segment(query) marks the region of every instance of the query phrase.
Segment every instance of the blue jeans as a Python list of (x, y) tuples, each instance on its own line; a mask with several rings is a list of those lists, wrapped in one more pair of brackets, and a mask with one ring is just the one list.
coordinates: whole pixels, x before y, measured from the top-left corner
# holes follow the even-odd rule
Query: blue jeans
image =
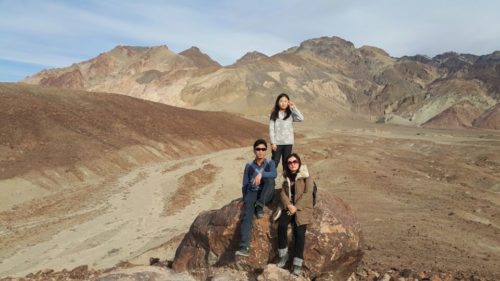
[(248, 190), (245, 194), (243, 198), (244, 204), (244, 208), (243, 217), (241, 221), (241, 225), (240, 229), (241, 233), (241, 238), (240, 247), (248, 247), (250, 243), (251, 234), (252, 228), (252, 221), (255, 211), (255, 206), (258, 205), (263, 207), (271, 201), (273, 197), (275, 188), (275, 178), (262, 178), (261, 184), (262, 188), (257, 191), (252, 191)]
[(276, 151), (272, 151), (272, 160), (274, 160), (277, 169), (281, 157), (282, 161), (283, 170), (285, 170), (287, 163), (285, 163), (286, 159), (292, 152), (293, 145), (277, 145), (277, 147)]

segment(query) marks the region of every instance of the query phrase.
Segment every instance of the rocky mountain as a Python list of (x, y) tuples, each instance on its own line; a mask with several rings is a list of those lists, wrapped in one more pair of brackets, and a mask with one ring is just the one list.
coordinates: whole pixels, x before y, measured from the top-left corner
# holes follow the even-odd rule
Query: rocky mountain
[(269, 57), (257, 52), (249, 52), (231, 66), (221, 67), (195, 47), (177, 55), (164, 47), (145, 48), (120, 46), (91, 60), (60, 69), (46, 70), (27, 78), (22, 82), (60, 87), (113, 92), (178, 106), (208, 110), (221, 110), (238, 113), (248, 116), (265, 116), (269, 111), (277, 94), (281, 92), (288, 92), (310, 119), (329, 119), (341, 116), (368, 118), (373, 121), (413, 125), (421, 125), (448, 109), (467, 101), (482, 114), (500, 102), (500, 52), (482, 56), (449, 52), (431, 58), (421, 55), (393, 58), (383, 50), (375, 47), (365, 46), (357, 48), (350, 42), (338, 37), (322, 37), (304, 41), (299, 45)]
[(259, 52), (255, 51), (251, 52), (248, 52), (234, 63), (233, 66), (236, 66), (245, 64), (257, 61), (264, 58), (268, 58), (268, 56)]
[(220, 68), (221, 66), (220, 64), (213, 60), (206, 54), (201, 52), (202, 51), (198, 48), (193, 46), (194, 47), (192, 47), (178, 54), (181, 55), (190, 59), (194, 63), (196, 67), (201, 68), (213, 67), (214, 68)]

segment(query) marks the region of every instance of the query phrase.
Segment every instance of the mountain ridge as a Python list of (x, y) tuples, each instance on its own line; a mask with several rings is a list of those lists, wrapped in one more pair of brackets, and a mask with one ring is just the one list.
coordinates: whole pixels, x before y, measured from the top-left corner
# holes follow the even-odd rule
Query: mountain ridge
[[(347, 116), (384, 122), (420, 126), (441, 112), (464, 100), (468, 101), (483, 113), (500, 102), (500, 51), (481, 56), (448, 52), (430, 58), (423, 55), (392, 57), (384, 50), (373, 46), (363, 46), (356, 48), (352, 42), (334, 36), (308, 39), (296, 46), (270, 56), (253, 51), (246, 54), (230, 66), (221, 66), (197, 48), (193, 47), (178, 54), (170, 51), (167, 46), (151, 47), (129, 47), (119, 46), (90, 60), (62, 69), (43, 71), (21, 81), (26, 83), (68, 88), (119, 93), (170, 105), (207, 110), (221, 110), (249, 116), (267, 114), (277, 94), (287, 92), (310, 117), (322, 119), (338, 116)], [(463, 91), (464, 85), (469, 91)]]

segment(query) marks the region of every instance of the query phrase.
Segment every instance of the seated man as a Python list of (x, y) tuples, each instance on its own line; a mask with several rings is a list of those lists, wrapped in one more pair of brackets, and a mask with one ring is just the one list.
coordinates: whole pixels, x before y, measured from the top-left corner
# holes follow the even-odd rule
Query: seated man
[(276, 167), (275, 163), (271, 160), (266, 159), (267, 142), (261, 138), (255, 141), (253, 147), (254, 149), (255, 159), (246, 164), (243, 176), (243, 183), (242, 187), (244, 207), (243, 216), (241, 223), (241, 236), (240, 249), (234, 254), (241, 256), (249, 256), (249, 248), (252, 226), (252, 220), (254, 213), (259, 218), (263, 217), (263, 212), (264, 206), (272, 200), (274, 193), (275, 183), (275, 179), (277, 175)]

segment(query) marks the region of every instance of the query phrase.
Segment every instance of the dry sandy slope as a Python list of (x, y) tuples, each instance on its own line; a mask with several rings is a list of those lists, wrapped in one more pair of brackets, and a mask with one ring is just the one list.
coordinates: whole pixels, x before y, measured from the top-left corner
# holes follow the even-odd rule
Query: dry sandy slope
[[(133, 170), (108, 183), (109, 192), (102, 194), (108, 198), (103, 202), (88, 202), (88, 207), (77, 212), (68, 214), (67, 217), (76, 216), (80, 213), (92, 213), (92, 216), (74, 220), (72, 224), (59, 227), (58, 231), (53, 236), (35, 240), (28, 245), (22, 241), (16, 241), (0, 250), (0, 276), (15, 275), (22, 275), (45, 268), (63, 269), (85, 264), (98, 268), (111, 267), (120, 261), (132, 259), (146, 251), (163, 244), (172, 238), (186, 231), (196, 216), (203, 210), (218, 208), (241, 194), (240, 184), (242, 172), (240, 168), (251, 155), (251, 148), (239, 148), (173, 161), (167, 161)], [(171, 203), (170, 199), (176, 194), (189, 186), (178, 186), (185, 175), (191, 175), (188, 179), (197, 182), (196, 188), (191, 196), (192, 200), (185, 200), (177, 211), (167, 213), (163, 210)], [(208, 165), (215, 166), (213, 181), (206, 181), (199, 168)], [(21, 222), (17, 222), (15, 228), (20, 231), (26, 226)], [(42, 237), (43, 228), (31, 235)], [(162, 253), (167, 256), (174, 253)], [(2, 235), (8, 235), (3, 230)]]

